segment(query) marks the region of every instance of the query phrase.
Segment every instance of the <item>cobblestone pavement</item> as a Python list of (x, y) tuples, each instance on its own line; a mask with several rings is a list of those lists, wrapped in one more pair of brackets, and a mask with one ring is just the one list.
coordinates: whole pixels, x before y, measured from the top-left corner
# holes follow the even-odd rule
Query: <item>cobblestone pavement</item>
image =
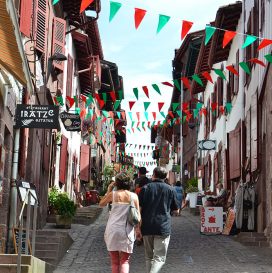
[[(193, 216), (187, 211), (183, 211), (182, 217), (173, 217), (173, 228), (166, 263), (161, 273), (246, 273), (265, 273), (272, 272), (272, 250), (267, 248), (246, 247), (226, 236), (219, 235), (215, 236), (209, 236), (201, 235), (199, 231), (199, 216)], [(76, 225), (71, 231), (71, 235), (75, 241), (74, 243), (56, 269), (54, 273), (110, 273), (110, 260), (105, 245), (103, 237), (108, 214), (106, 208), (102, 213), (95, 223), (89, 226)], [(144, 251), (143, 246), (135, 246), (134, 252), (131, 259), (130, 273), (145, 273)]]

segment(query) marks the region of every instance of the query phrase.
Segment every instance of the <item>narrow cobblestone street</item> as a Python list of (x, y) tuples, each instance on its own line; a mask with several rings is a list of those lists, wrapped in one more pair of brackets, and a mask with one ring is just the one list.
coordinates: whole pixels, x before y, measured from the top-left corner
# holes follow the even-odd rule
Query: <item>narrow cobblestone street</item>
[[(226, 236), (209, 236), (201, 235), (199, 231), (199, 216), (194, 216), (187, 211), (183, 211), (182, 217), (173, 217), (173, 229), (166, 263), (161, 273), (172, 273), (176, 272), (193, 273), (261, 273), (272, 272), (272, 249), (265, 248), (246, 247)], [(74, 225), (71, 231), (71, 235), (75, 241), (74, 243), (57, 268), (53, 273), (86, 273), (90, 272), (97, 273), (110, 272), (110, 260), (105, 245), (103, 237), (107, 218), (107, 210), (105, 209), (95, 223), (89, 226)], [(144, 250), (143, 246), (135, 246), (134, 253), (131, 260), (131, 273), (145, 272)]]

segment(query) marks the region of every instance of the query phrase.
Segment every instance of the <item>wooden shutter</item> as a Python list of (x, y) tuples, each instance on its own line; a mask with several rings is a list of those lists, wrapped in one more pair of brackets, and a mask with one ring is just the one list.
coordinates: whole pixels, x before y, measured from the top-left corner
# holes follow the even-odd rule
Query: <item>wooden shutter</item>
[(241, 134), (240, 125), (238, 128), (234, 130), (229, 133), (229, 172), (229, 177), (230, 179), (234, 179), (240, 177), (241, 171)]
[(188, 123), (186, 120), (182, 125), (182, 134), (183, 136), (187, 136), (188, 132)]
[(251, 140), (251, 110), (249, 109), (246, 115), (246, 157), (249, 158), (250, 158), (251, 150), (251, 144), (250, 146)]
[(218, 153), (215, 153), (213, 162), (214, 166), (214, 183), (217, 184), (219, 180), (218, 177)]
[(219, 107), (222, 106), (223, 106), (223, 80), (220, 76), (217, 80), (217, 101), (218, 105), (217, 112), (217, 116), (221, 115), (220, 114)]
[[(60, 53), (64, 55), (65, 55), (65, 39), (66, 25), (66, 21), (60, 18), (56, 17), (54, 17), (53, 22), (53, 34), (52, 55), (54, 55), (56, 53)], [(62, 61), (54, 61), (54, 66), (59, 69), (62, 70), (63, 70), (64, 62)]]
[[(233, 75), (233, 94), (238, 94), (239, 90), (239, 75), (237, 76), (238, 75)], [(236, 53), (236, 67), (235, 67), (238, 73), (240, 72), (239, 69), (239, 61), (240, 63), (239, 54), (239, 48)]]
[(80, 155), (80, 179), (87, 182), (89, 181), (89, 166), (90, 160), (89, 162), (90, 156), (90, 146), (86, 144), (81, 144)]
[(68, 54), (68, 58), (67, 73), (67, 77), (66, 92), (66, 96), (70, 96), (70, 98), (73, 94), (72, 90), (73, 86), (73, 70), (74, 72), (73, 65), (73, 58), (69, 55)]
[(46, 52), (47, 46), (48, 23), (48, 18), (49, 8), (48, 10), (47, 0), (35, 0), (35, 12), (34, 17), (35, 15), (34, 28), (34, 42), (36, 49), (44, 53)]
[(21, 0), (20, 15), (20, 30), (23, 34), (29, 38), (30, 38), (32, 29), (32, 25), (33, 9), (32, 0)]
[(68, 139), (64, 136), (62, 135), (61, 149), (60, 154), (60, 159), (59, 176), (59, 181), (64, 184), (66, 183), (66, 175), (67, 159), (67, 155)]
[[(212, 106), (210, 111), (211, 119), (211, 130), (213, 131), (215, 129), (217, 114), (217, 109), (213, 111), (212, 110)], [(216, 103), (217, 101), (217, 94), (218, 90), (217, 85), (216, 83), (214, 86), (214, 91), (211, 95), (211, 103)]]
[(45, 136), (43, 150), (44, 148), (43, 161), (44, 170), (48, 172), (49, 170), (50, 160), (50, 156), (51, 140), (51, 130), (47, 129), (45, 129)]
[(257, 95), (256, 93), (252, 96), (251, 115), (251, 135), (250, 139), (251, 145), (251, 172), (257, 170), (258, 166), (258, 148), (257, 121)]
[[(27, 131), (30, 129), (25, 128), (21, 128), (20, 131), (20, 141), (19, 158), (18, 171), (21, 178), (25, 178), (26, 165), (27, 143)], [(1, 153), (0, 155), (1, 156)], [(1, 161), (1, 158), (0, 159)]]

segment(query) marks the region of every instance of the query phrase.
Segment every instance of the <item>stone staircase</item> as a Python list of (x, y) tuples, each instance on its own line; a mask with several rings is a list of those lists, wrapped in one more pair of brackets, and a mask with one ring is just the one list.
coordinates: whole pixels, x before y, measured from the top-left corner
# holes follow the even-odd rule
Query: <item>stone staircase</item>
[(236, 241), (237, 241), (247, 246), (265, 247), (269, 247), (270, 246), (269, 239), (271, 239), (267, 237), (263, 234), (265, 233), (249, 232), (241, 232), (236, 236), (234, 237)]
[(79, 208), (77, 209), (75, 217), (73, 219), (73, 223), (76, 224), (89, 225), (93, 223), (101, 213), (103, 209), (96, 205), (93, 205), (91, 206)]
[[(21, 269), (21, 273), (52, 273), (53, 271), (53, 267), (49, 265), (37, 258), (29, 255), (22, 255), (21, 263), (22, 261)], [(16, 273), (17, 271), (17, 255), (15, 254), (1, 254), (0, 257), (0, 272), (3, 273)]]
[(73, 242), (69, 234), (69, 230), (63, 230), (57, 231), (55, 230), (46, 229), (42, 230), (38, 230), (37, 232), (36, 239), (36, 247), (35, 256), (44, 261), (54, 266), (58, 264), (58, 263), (62, 258), (70, 247)]

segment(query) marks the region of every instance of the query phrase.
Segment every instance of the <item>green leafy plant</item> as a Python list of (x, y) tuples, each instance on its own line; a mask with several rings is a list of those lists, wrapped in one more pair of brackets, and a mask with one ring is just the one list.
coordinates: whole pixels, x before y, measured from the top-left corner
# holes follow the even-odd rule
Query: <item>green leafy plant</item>
[(55, 207), (57, 215), (66, 216), (64, 217), (72, 218), (75, 214), (76, 210), (76, 206), (73, 201), (69, 199), (68, 195), (65, 193), (59, 193), (57, 196), (55, 203)]
[(50, 190), (48, 196), (48, 205), (52, 213), (55, 209), (56, 205), (56, 201), (59, 194), (59, 189), (58, 191), (57, 187), (53, 186)]
[(192, 178), (187, 181), (185, 189), (186, 193), (198, 192), (199, 191), (198, 188), (198, 181), (196, 177), (194, 177)]

